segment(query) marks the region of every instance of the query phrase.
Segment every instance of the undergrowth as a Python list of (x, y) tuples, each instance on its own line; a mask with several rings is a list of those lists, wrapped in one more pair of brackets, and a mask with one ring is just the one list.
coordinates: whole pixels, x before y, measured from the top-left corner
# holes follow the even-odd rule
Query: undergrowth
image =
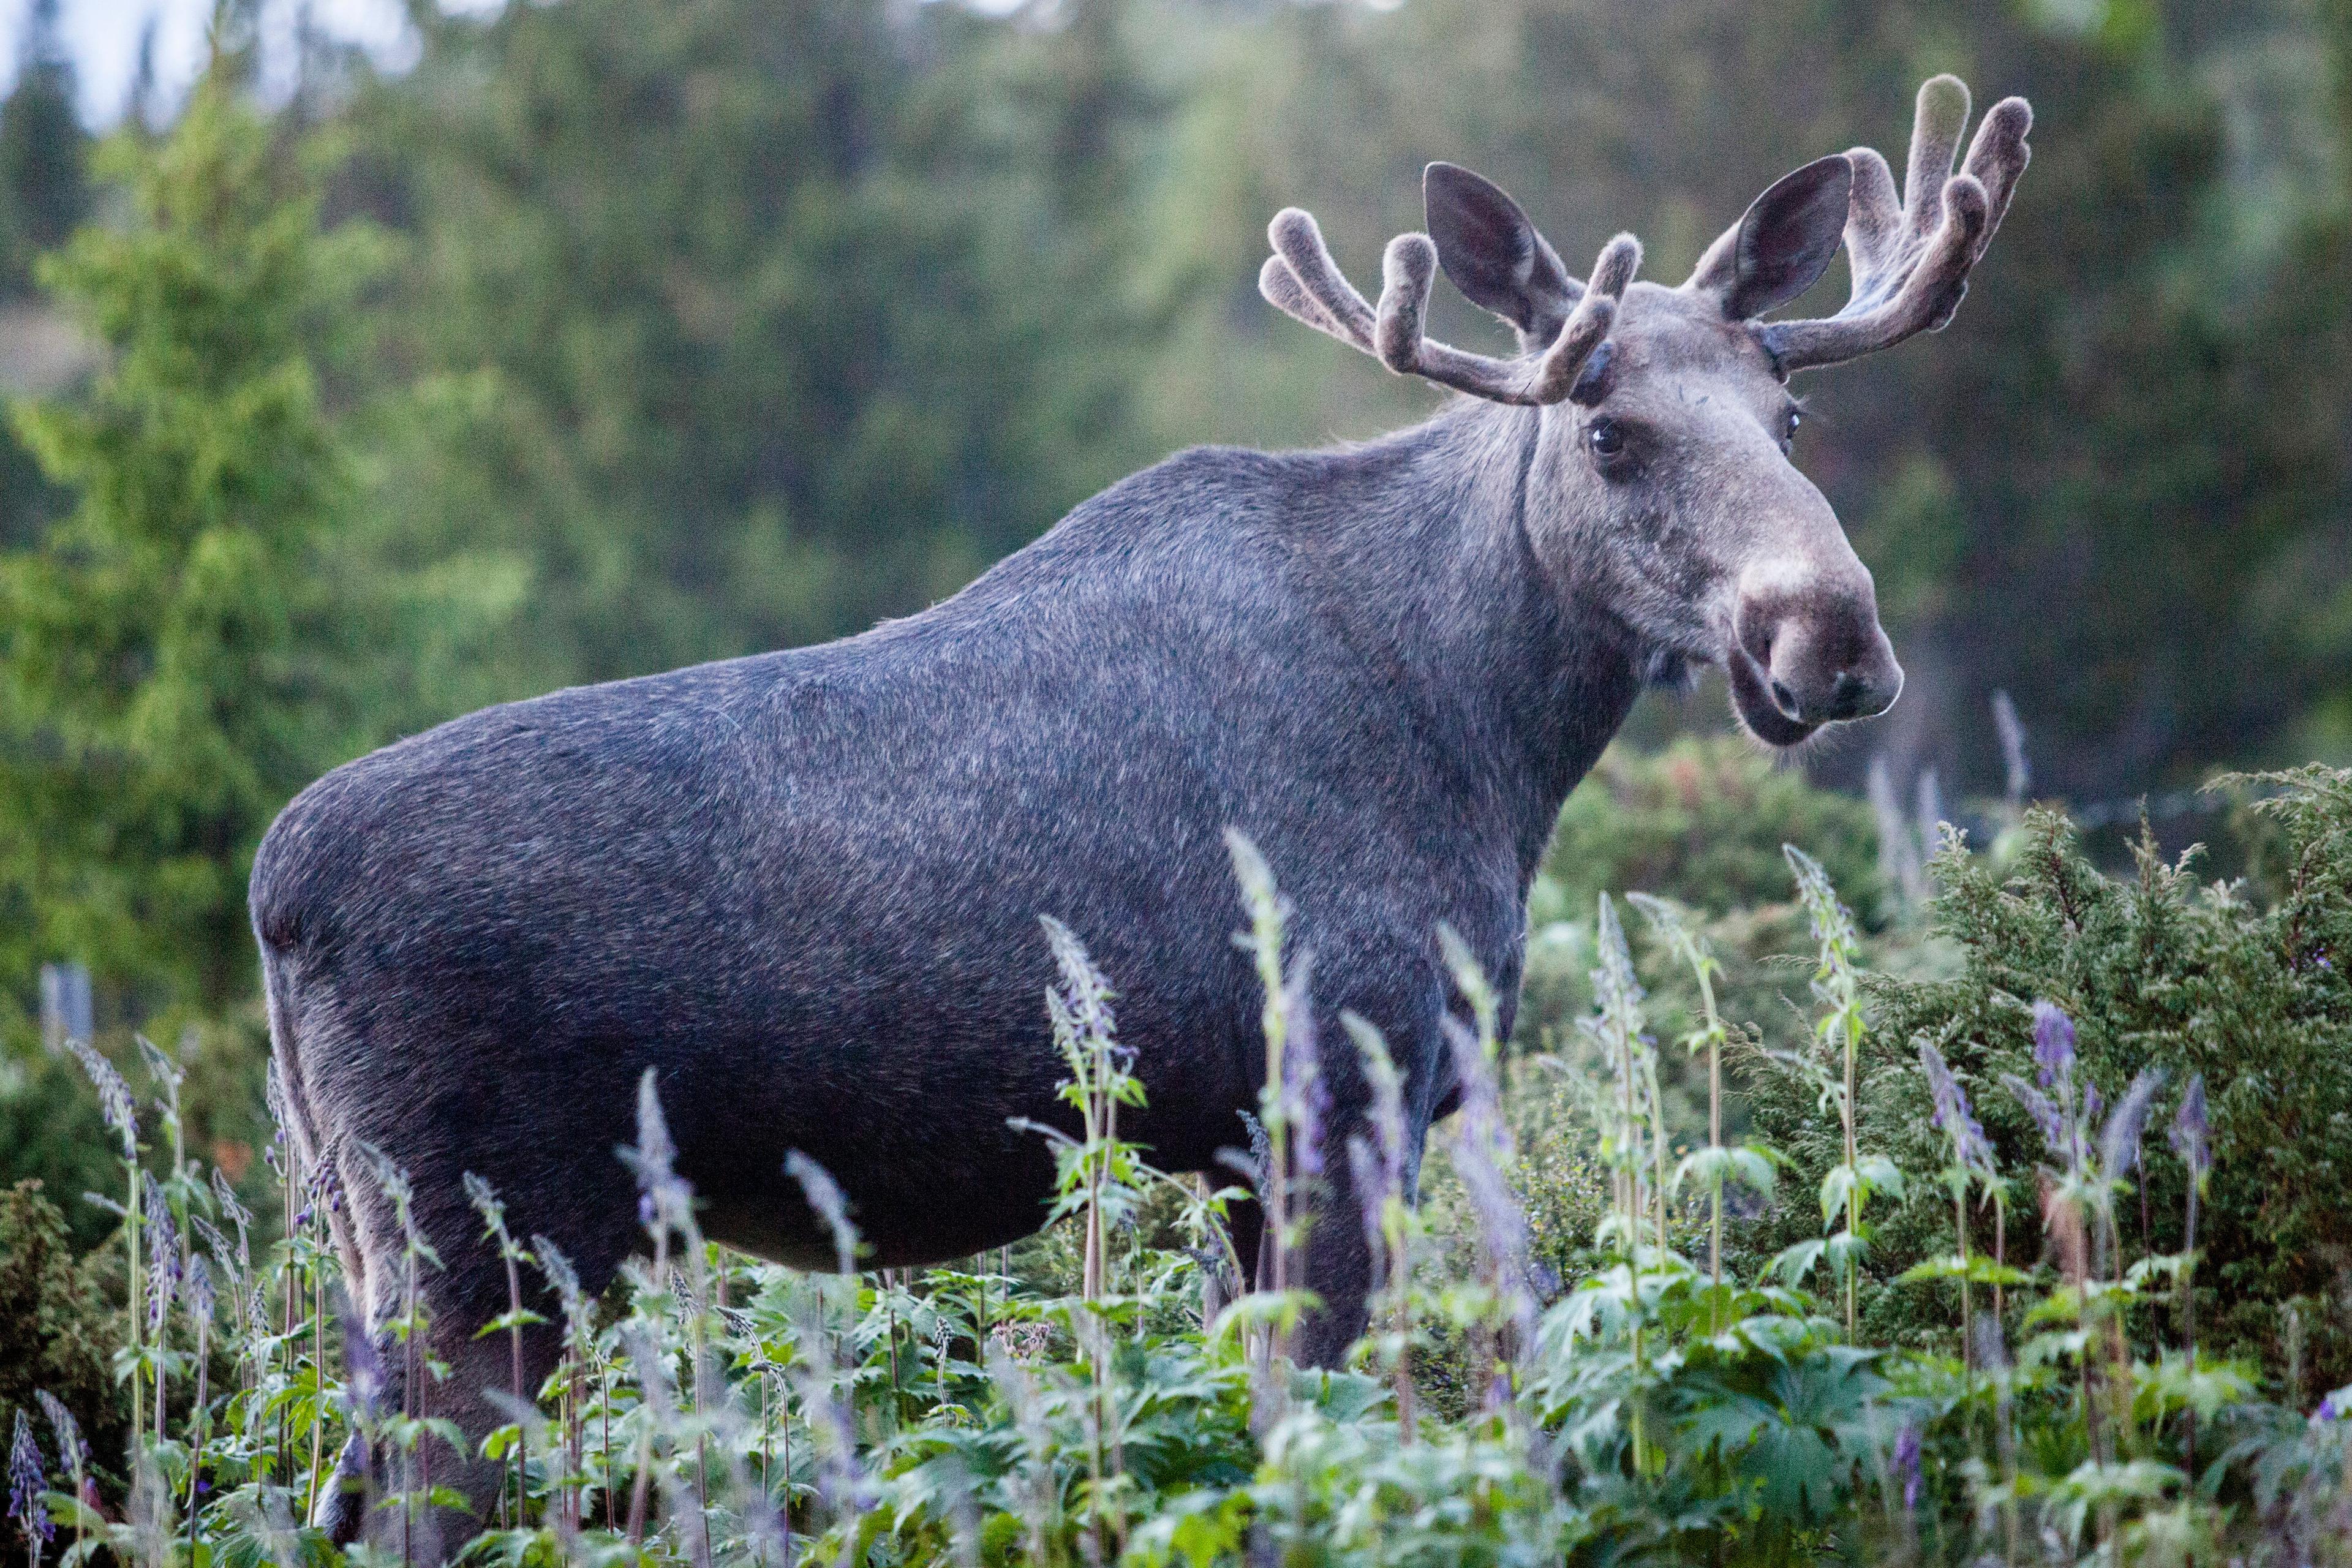
[[(1263, 862), (1235, 844), (1269, 1033), (1257, 1188), (1276, 1237), (1267, 1288), (1220, 1300), (1235, 1270), (1220, 1216), (1244, 1193), (1160, 1173), (1118, 1128), (1143, 1091), (1117, 1033), (1117, 994), (1074, 933), (1047, 924), (1061, 978), (1047, 1005), (1080, 1134), (1056, 1137), (1058, 1226), (1039, 1243), (950, 1268), (859, 1273), (853, 1220), (825, 1173), (803, 1160), (789, 1173), (837, 1229), (839, 1274), (772, 1268), (707, 1244), (648, 1080), (631, 1162), (645, 1194), (646, 1247), (614, 1292), (589, 1300), (552, 1245), (509, 1231), (496, 1192), (473, 1184), (482, 1238), (510, 1267), (512, 1309), (485, 1333), (560, 1324), (565, 1360), (482, 1447), (506, 1478), (490, 1518), (455, 1525), (432, 1463), (462, 1437), (433, 1411), (438, 1368), (423, 1364), (396, 1408), (349, 1311), (324, 1220), (341, 1195), (266, 1151), (281, 1182), (268, 1215), (187, 1151), (173, 1057), (142, 1043), (136, 1095), (113, 1059), (79, 1045), (117, 1158), (112, 1237), (77, 1258), (51, 1195), (26, 1186), (0, 1201), (0, 1278), (9, 1289), (0, 1410), (15, 1548), (34, 1562), (327, 1565), (338, 1556), (304, 1521), (353, 1432), (376, 1451), (375, 1525), (353, 1563), (463, 1557), (486, 1563), (1042, 1564), (1709, 1563), (2347, 1562), (2347, 1392), (2309, 1399), (2342, 1369), (2343, 1168), (2352, 1004), (2337, 964), (2352, 905), (2352, 775), (2310, 769), (2273, 782), (2257, 888), (2200, 886), (2189, 864), (2143, 856), (2136, 878), (2107, 879), (2080, 858), (2062, 818), (2039, 815), (2000, 865), (1947, 847), (1933, 918), (1943, 959), (1885, 973), (1822, 866), (1792, 849), (1783, 929), (1811, 953), (1780, 976), (1802, 1016), (1740, 1017), (1716, 917), (1660, 899), (1598, 902), (1585, 940), (1591, 1002), (1569, 1036), (1505, 1052), (1499, 998), (1450, 940), (1464, 1110), (1433, 1134), (1427, 1203), (1411, 1202), (1404, 1121), (1384, 1041), (1358, 1021), (1319, 1037), (1359, 1055), (1375, 1102), (1360, 1136), (1323, 1148), (1304, 987)], [(1286, 1352), (1306, 1298), (1297, 1259), (1316, 1184), (1342, 1160), (1356, 1186), (1376, 1264), (1371, 1328), (1345, 1369), (1299, 1370)], [(407, 1178), (387, 1163), (377, 1175), (399, 1212)]]

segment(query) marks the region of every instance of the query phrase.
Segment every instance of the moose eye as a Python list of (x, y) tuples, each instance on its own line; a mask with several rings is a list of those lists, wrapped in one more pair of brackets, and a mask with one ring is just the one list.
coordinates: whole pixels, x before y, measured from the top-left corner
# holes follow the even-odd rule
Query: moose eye
[(1627, 446), (1624, 432), (1616, 421), (1603, 418), (1593, 422), (1586, 430), (1585, 439), (1589, 448), (1595, 458), (1606, 465), (1622, 457)]
[(1784, 427), (1780, 443), (1784, 452), (1790, 448), (1801, 423), (1801, 413), (1793, 407), (1786, 412)]

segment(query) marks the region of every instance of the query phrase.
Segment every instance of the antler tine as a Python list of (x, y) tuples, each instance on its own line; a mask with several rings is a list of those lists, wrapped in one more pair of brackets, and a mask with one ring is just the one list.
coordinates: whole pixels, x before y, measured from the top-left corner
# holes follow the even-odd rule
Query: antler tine
[(1939, 226), (1942, 187), (1952, 174), (1955, 157), (1970, 115), (1972, 99), (1965, 84), (1956, 77), (1943, 73), (1923, 83), (1916, 98), (1914, 128), (1907, 158), (1904, 191), (1905, 225), (1913, 236), (1924, 238)]
[(1587, 363), (1608, 338), (1621, 298), (1638, 270), (1643, 253), (1639, 240), (1630, 233), (1620, 233), (1602, 247), (1578, 306), (1538, 365), (1533, 389), (1535, 403), (1548, 405), (1568, 399)]
[(1425, 317), (1430, 289), (1437, 264), (1434, 245), (1425, 234), (1409, 233), (1393, 238), (1384, 254), (1382, 291), (1378, 311), (1375, 338), (1377, 354), (1393, 373), (1417, 375), (1490, 401), (1514, 403), (1526, 401), (1515, 395), (1523, 372), (1505, 361), (1459, 350), (1424, 336)]
[(1604, 248), (1578, 306), (1551, 345), (1538, 358), (1504, 360), (1464, 351), (1425, 336), (1425, 310), (1437, 263), (1433, 243), (1424, 234), (1410, 233), (1392, 239), (1384, 257), (1383, 289), (1376, 318), (1377, 353), (1397, 374), (1413, 374), (1490, 401), (1518, 405), (1542, 405), (1564, 401), (1591, 354), (1607, 338), (1620, 299), (1638, 267), (1641, 247), (1631, 235), (1620, 235)]
[(1289, 316), (1334, 337), (1351, 343), (1356, 342), (1332, 320), (1306, 290), (1295, 273), (1281, 256), (1268, 256), (1261, 268), (1258, 283), (1261, 296)]
[(1966, 88), (1956, 78), (1939, 75), (1920, 88), (1903, 194), (1896, 196), (1891, 168), (1876, 151), (1861, 147), (1847, 153), (1854, 175), (1845, 235), (1853, 277), (1851, 300), (1836, 315), (1823, 320), (1774, 322), (1762, 329), (1764, 342), (1784, 372), (1834, 363), (1890, 346), (1921, 331), (1939, 330), (1948, 323), (1966, 291), (1968, 273), (1983, 253), (2006, 211), (2030, 155), (2031, 109), (2022, 98), (2005, 99), (1984, 118), (1958, 174), (1951, 170), (1970, 106)]
[(1990, 203), (1987, 239), (2004, 219), (2019, 181), (2032, 158), (2028, 141), (2033, 116), (2028, 100), (2014, 95), (1997, 103), (1980, 125), (1965, 161), (1964, 169), (1986, 187)]
[(1538, 358), (1505, 360), (1464, 351), (1424, 335), (1426, 310), (1437, 263), (1434, 244), (1426, 234), (1408, 233), (1391, 240), (1383, 256), (1383, 290), (1376, 311), (1340, 273), (1310, 214), (1286, 207), (1268, 227), (1276, 253), (1262, 266), (1258, 284), (1263, 298), (1297, 320), (1370, 353), (1398, 374), (1418, 376), (1487, 400), (1524, 406), (1565, 401), (1587, 361), (1608, 335), (1619, 300), (1638, 268), (1641, 247), (1633, 236), (1621, 234), (1603, 248), (1578, 305), (1551, 345)]
[[(1338, 269), (1313, 216), (1300, 208), (1283, 208), (1269, 225), (1268, 237), (1276, 254), (1260, 274), (1260, 292), (1280, 310), (1365, 352), (1373, 353), (1373, 310)], [(1275, 271), (1276, 262), (1288, 274), (1286, 281)]]

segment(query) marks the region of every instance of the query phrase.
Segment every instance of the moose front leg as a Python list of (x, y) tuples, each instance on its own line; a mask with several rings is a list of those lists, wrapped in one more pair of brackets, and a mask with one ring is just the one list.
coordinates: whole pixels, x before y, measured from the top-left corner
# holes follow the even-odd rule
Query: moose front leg
[[(1366, 1329), (1369, 1297), (1381, 1280), (1381, 1221), (1390, 1197), (1413, 1202), (1431, 1109), (1450, 1085), (1441, 1050), (1442, 994), (1435, 980), (1425, 974), (1408, 985), (1411, 1000), (1378, 1007), (1336, 1008), (1318, 1018), (1318, 1066), (1328, 1098), (1322, 1109), (1316, 1168), (1298, 1190), (1306, 1224), (1290, 1278), (1314, 1293), (1318, 1304), (1305, 1316), (1294, 1342), (1295, 1355), (1305, 1365), (1337, 1366)], [(1386, 1030), (1366, 1031), (1370, 1019), (1384, 1019)], [(1389, 973), (1420, 968), (1401, 963)]]
[(1325, 1158), (1323, 1173), (1307, 1213), (1303, 1257), (1303, 1284), (1318, 1298), (1318, 1305), (1304, 1316), (1294, 1342), (1294, 1356), (1303, 1366), (1337, 1367), (1366, 1329), (1372, 1279), (1372, 1253), (1360, 1194), (1345, 1152), (1348, 1132), (1362, 1135), (1360, 1129), (1332, 1130), (1341, 1134)]

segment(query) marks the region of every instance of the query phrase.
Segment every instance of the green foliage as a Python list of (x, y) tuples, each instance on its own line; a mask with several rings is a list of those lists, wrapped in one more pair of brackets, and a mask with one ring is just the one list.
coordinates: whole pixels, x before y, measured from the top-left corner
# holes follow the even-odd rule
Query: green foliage
[[(2003, 1072), (2033, 1080), (2032, 1004), (2053, 1001), (2076, 1024), (2083, 1071), (2111, 1105), (2144, 1068), (2165, 1074), (2158, 1125), (2192, 1074), (2202, 1075), (2209, 1092), (2215, 1164), (2200, 1221), (2198, 1321), (2210, 1345), (2285, 1370), (2285, 1308), (2299, 1302), (2305, 1318), (2306, 1388), (2352, 1382), (2352, 1331), (2336, 1304), (2352, 1233), (2337, 1175), (2352, 1159), (2352, 996), (2342, 966), (2352, 943), (2352, 773), (2312, 768), (2242, 782), (2272, 793), (2252, 807), (2266, 898), (2249, 886), (2200, 883), (2194, 850), (2170, 861), (2143, 843), (2131, 877), (2106, 877), (2084, 858), (2063, 816), (2042, 810), (2029, 815), (2024, 845), (2005, 871), (1951, 849), (1937, 858), (1934, 926), (1960, 953), (1960, 969), (1948, 979), (1880, 984), (1873, 993), (1878, 1068), (1864, 1115), (1914, 1169), (1934, 1168), (1923, 1090), (1895, 1065), (1921, 1038), (1939, 1047), (1970, 1091), (2004, 1168), (2015, 1173), (2050, 1158), (2028, 1113), (1997, 1085)], [(2161, 1255), (2180, 1249), (2184, 1173), (2151, 1140), (2146, 1205), (2126, 1205), (2121, 1221), (2137, 1247)], [(2030, 1184), (2012, 1182), (2011, 1259), (2032, 1260), (2043, 1247)], [(1938, 1222), (1949, 1250), (1948, 1210), (1937, 1221), (1923, 1208), (1907, 1246), (1919, 1248)]]
[(72, 1219), (68, 1226), (78, 1251), (92, 1248), (112, 1226), (103, 1212), (80, 1201), (79, 1194), (111, 1186), (114, 1168), (108, 1151), (110, 1140), (91, 1100), (87, 1078), (65, 1057), (40, 1052), (0, 1058), (0, 1180), (12, 1187), (29, 1181), (62, 1199)]
[(382, 268), (381, 238), (356, 226), (322, 231), (312, 178), (285, 141), (217, 75), (206, 79), (172, 134), (152, 146), (127, 133), (109, 145), (100, 166), (128, 203), (124, 223), (84, 228), (41, 268), (46, 285), (106, 355), (86, 389), (16, 407), (17, 432), (75, 505), (32, 546), (0, 557), (0, 964), (18, 975), (57, 956), (88, 961), (117, 1010), (137, 1019), (178, 1004), (218, 1011), (250, 995), (253, 968), (242, 893), (252, 852), (268, 820), (297, 787), (411, 715), (406, 623), (419, 590), (390, 563), (364, 559), (336, 529), (352, 498), (352, 465), (328, 386), (357, 294)]
[[(1954, 979), (1899, 982), (1860, 970), (1853, 931), (1817, 862), (1790, 853), (1817, 956), (1800, 1094), (1761, 1100), (1808, 1120), (1834, 1237), (1792, 1267), (1734, 1247), (1718, 1272), (1683, 1257), (1711, 1217), (1696, 1198), (1657, 1204), (1664, 1103), (1647, 1059), (1645, 997), (1605, 902), (1593, 1031), (1613, 1080), (1548, 1054), (1521, 1058), (1502, 1091), (1491, 988), (1449, 942), (1475, 1035), (1464, 1043), (1465, 1115), (1440, 1136), (1429, 1212), (1371, 1211), (1402, 1258), (1353, 1370), (1302, 1373), (1280, 1351), (1302, 1304), (1296, 1290), (1243, 1294), (1203, 1326), (1198, 1315), (1218, 1206), (1186, 1194), (1182, 1247), (1161, 1247), (1140, 1195), (1158, 1178), (1119, 1138), (1114, 1110), (1140, 1103), (1115, 1031), (1112, 990), (1071, 931), (1046, 927), (1062, 974), (1049, 1005), (1082, 1134), (1055, 1136), (1063, 1178), (1053, 1204), (1083, 1235), (1076, 1293), (978, 1268), (819, 1278), (734, 1259), (704, 1242), (648, 1076), (629, 1163), (644, 1190), (649, 1251), (601, 1310), (545, 1237), (517, 1238), (487, 1184), (466, 1184), (510, 1290), (492, 1334), (560, 1320), (566, 1360), (483, 1444), (509, 1488), (467, 1552), (501, 1563), (1243, 1564), (1267, 1552), (1303, 1564), (1978, 1562), (2038, 1544), (2072, 1557), (2341, 1563), (2346, 1389), (2312, 1414), (2263, 1399), (2249, 1366), (2178, 1341), (2167, 1304), (2210, 1274), (2135, 1234), (2130, 1209), (2186, 1196), (2147, 1141), (2140, 1095), (2104, 1120), (2086, 1089), (2169, 1048), (2162, 1033), (2123, 1029), (2094, 942), (2196, 928), (2212, 970), (2280, 967), (2267, 1019), (2344, 1011), (2319, 957), (2341, 936), (2352, 776), (2309, 769), (2263, 804), (2283, 894), (2270, 910), (2179, 889), (2153, 860), (2138, 883), (2107, 883), (2074, 858), (2059, 818), (2037, 815), (2013, 878), (1948, 852), (1941, 912), (1964, 956)], [(313, 1200), (275, 1247), (187, 1154), (176, 1120), (177, 1067), (148, 1051), (168, 1179), (148, 1176), (127, 1090), (90, 1055), (124, 1158), (127, 1276), (65, 1261), (56, 1211), (21, 1188), (0, 1211), (0, 1279), (46, 1303), (28, 1341), (0, 1340), (0, 1396), (66, 1384), (93, 1426), (135, 1417), (121, 1511), (81, 1507), (54, 1444), (34, 1455), (60, 1536), (167, 1563), (333, 1555), (293, 1522), (353, 1430), (383, 1447), (376, 1477), (394, 1538), (436, 1500), (425, 1461), (460, 1436), (432, 1407), (445, 1369), (420, 1358), (396, 1410), (373, 1403), (365, 1344), (328, 1331), (340, 1267)], [(1926, 1182), (1874, 1237), (1861, 1224), (1864, 1188), (1903, 1205), (1905, 1169), (2014, 1183), (2038, 1160), (2049, 1172), (2054, 1267), (1957, 1255), (1887, 1278), (1943, 1205)], [(1995, 1152), (1960, 1137), (1990, 1016), (2027, 1073), (2021, 1005), (1984, 980), (2001, 961), (2056, 966), (2080, 1031), (2039, 1020), (2066, 1154), (2018, 1148), (1981, 1093)], [(2227, 1292), (2294, 1284), (2239, 1257), (2240, 1163), (2272, 1182), (2280, 1167), (2221, 1088), (2213, 1116), (2210, 1272)], [(1261, 913), (1271, 1109), (1304, 1136), (1289, 1026), (1304, 999), (1282, 958), (1279, 894), (1242, 844), (1235, 861)], [(415, 1234), (407, 1175), (379, 1158), (374, 1179), (409, 1243), (389, 1320), (397, 1353), (417, 1356), (422, 1279), (451, 1263)], [(1939, 1291), (1963, 1278), (1999, 1295), (1966, 1355), (1878, 1336), (1892, 1313), (1948, 1341), (1956, 1324)], [(1906, 1019), (1973, 1070), (1922, 1082), (1884, 1044)], [(792, 1172), (852, 1260), (858, 1246), (828, 1176), (803, 1161)], [(1699, 933), (1654, 904), (1661, 960), (1710, 977)], [(2185, 986), (2200, 959), (2187, 947), (2152, 971)], [(2308, 1117), (2288, 1117), (2301, 1152), (2330, 1147)], [(1580, 1205), (1585, 1236), (1566, 1247), (1556, 1227)], [(1846, 1281), (1871, 1278), (1857, 1335)], [(111, 1350), (113, 1390), (89, 1384)], [(1805, 1288), (1821, 1259), (1833, 1295)], [(1769, 1172), (1780, 1152), (1738, 1150)]]
[(120, 1311), (109, 1307), (103, 1295), (120, 1283), (107, 1277), (104, 1258), (78, 1256), (60, 1212), (37, 1182), (26, 1181), (0, 1192), (0, 1300), (10, 1304), (0, 1315), (0, 1425), (10, 1423), (16, 1409), (43, 1421), (35, 1401), (37, 1389), (64, 1402), (110, 1470), (122, 1449), (127, 1426), (113, 1410), (109, 1363), (121, 1329)]
[(1837, 889), (1874, 923), (1885, 891), (1879, 883), (1875, 827), (1868, 807), (1848, 796), (1822, 789), (1738, 737), (1682, 737), (1657, 752), (1645, 752), (1622, 744), (1610, 748), (1566, 804), (1544, 868), (1549, 885), (1538, 895), (1537, 923), (1587, 912), (1602, 891), (1635, 889), (1718, 917), (1790, 898), (1783, 845), (1811, 846)]
[(23, 292), (31, 280), (34, 257), (62, 243), (86, 215), (90, 196), (86, 170), (89, 138), (79, 123), (75, 98), (76, 74), (58, 34), (58, 0), (34, 0), (28, 7), (14, 86), (0, 108), (0, 299)]
[[(77, 114), (75, 73), (58, 32), (57, 0), (36, 0), (28, 8), (13, 88), (0, 106), (0, 312), (7, 313), (7, 353), (16, 375), (27, 381), (57, 367), (40, 363), (62, 346), (26, 314), (35, 260), (40, 252), (58, 244), (88, 213), (90, 198), (87, 167), (89, 138)], [(37, 464), (10, 431), (0, 427), (0, 550), (31, 542), (59, 509), (62, 496), (43, 479)], [(0, 369), (0, 391), (11, 390), (9, 371)]]
[(1066, 29), (1015, 36), (942, 6), (899, 14), (871, 5), (721, 3), (653, 11), (634, 0), (500, 7), (491, 19), (422, 14), (423, 59), (360, 95), (352, 111), (352, 191), (402, 216), (416, 239), (372, 312), (394, 361), (425, 374), (433, 407), (387, 451), (386, 525), (431, 559), (467, 553), (518, 576), (530, 612), (488, 650), (501, 696), (838, 636), (946, 595), (1142, 454), (1118, 442), (1125, 321), (1095, 272), (1124, 258), (1120, 219), (1105, 203), (1124, 183), (1129, 127), (1150, 110), (1110, 8), (1084, 7)]
[(305, 774), (345, 745), (357, 717), (318, 657), (321, 595), (309, 550), (341, 480), (309, 337), (348, 295), (360, 258), (351, 244), (321, 241), (310, 201), (290, 195), (268, 127), (220, 89), (203, 89), (165, 148), (151, 160), (129, 141), (111, 147), (106, 172), (128, 182), (138, 219), (128, 230), (86, 229), (44, 274), (112, 356), (86, 396), (22, 407), (18, 427), (51, 478), (79, 491), (79, 502), (38, 547), (0, 563), (0, 717), (9, 742), (0, 802), (9, 830), (10, 964), (67, 952), (215, 1003), (244, 990), (249, 964), (241, 900), (244, 867), (268, 816)]

